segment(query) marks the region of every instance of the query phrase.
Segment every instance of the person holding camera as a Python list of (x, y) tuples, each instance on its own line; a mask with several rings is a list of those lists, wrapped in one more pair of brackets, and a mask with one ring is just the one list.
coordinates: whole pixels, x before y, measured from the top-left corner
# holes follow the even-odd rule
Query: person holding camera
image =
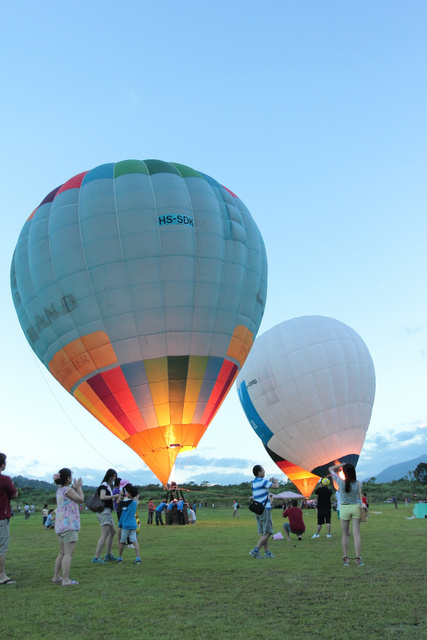
[[(108, 469), (104, 476), (103, 480), (97, 491), (101, 500), (104, 502), (104, 510), (96, 515), (101, 526), (101, 536), (97, 544), (95, 555), (90, 562), (97, 564), (104, 564), (107, 562), (117, 561), (117, 557), (112, 554), (112, 547), (113, 541), (116, 531), (112, 515), (113, 505), (114, 502), (123, 498), (123, 491), (113, 495), (114, 484), (117, 477), (117, 472), (113, 469)], [(100, 556), (105, 544), (107, 541), (107, 552), (103, 560)]]
[[(361, 496), (361, 485), (356, 476), (356, 471), (354, 465), (349, 462), (344, 464), (339, 464), (329, 467), (329, 471), (339, 488), (341, 502), (340, 507), (340, 519), (342, 530), (343, 566), (349, 566), (348, 550), (349, 546), (350, 524), (350, 519), (352, 522), (353, 539), (356, 556), (355, 560), (356, 566), (364, 566), (361, 556), (361, 543), (360, 528), (361, 516), (360, 512)], [(339, 469), (343, 472), (344, 480), (338, 473)]]
[[(254, 479), (252, 482), (252, 496), (254, 500), (264, 504), (264, 511), (260, 514), (255, 514), (258, 532), (260, 536), (258, 543), (248, 554), (258, 559), (271, 559), (275, 557), (269, 550), (268, 545), (269, 538), (273, 532), (273, 527), (271, 513), (271, 503), (269, 497), (269, 488), (279, 489), (278, 479), (273, 477), (269, 480), (265, 479), (265, 469), (260, 465), (254, 465), (253, 470)], [(265, 552), (264, 556), (259, 552), (264, 547)]]
[[(53, 477), (55, 483), (58, 487), (56, 496), (57, 500), (57, 513), (55, 523), (55, 530), (59, 540), (60, 550), (55, 562), (53, 583), (62, 583), (62, 586), (72, 586), (80, 584), (77, 581), (71, 580), (69, 576), (72, 558), (80, 529), (80, 516), (79, 505), (84, 502), (84, 497), (82, 489), (82, 478), (73, 481), (71, 469), (67, 468), (61, 468)], [(62, 569), (62, 578), (60, 573)]]

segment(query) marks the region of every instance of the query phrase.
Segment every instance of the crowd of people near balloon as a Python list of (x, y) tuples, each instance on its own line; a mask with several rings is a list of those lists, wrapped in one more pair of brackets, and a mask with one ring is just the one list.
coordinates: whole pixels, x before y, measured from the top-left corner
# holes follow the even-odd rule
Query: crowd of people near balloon
[[(141, 522), (138, 514), (139, 488), (128, 481), (118, 477), (115, 469), (109, 468), (95, 491), (101, 505), (96, 514), (100, 527), (100, 536), (95, 546), (91, 564), (123, 563), (123, 552), (125, 548), (133, 549), (135, 554), (134, 564), (141, 564), (140, 549), (138, 539)], [(341, 528), (342, 564), (347, 568), (350, 563), (349, 550), (350, 524), (355, 554), (354, 559), (356, 566), (362, 567), (360, 523), (367, 519), (369, 505), (367, 496), (356, 476), (355, 466), (350, 463), (329, 466), (329, 475), (321, 480), (314, 492), (317, 524), (311, 538), (318, 539), (325, 524), (327, 539), (332, 537), (331, 527), (332, 497)], [(275, 558), (269, 547), (270, 538), (291, 540), (293, 535), (300, 542), (306, 532), (303, 507), (308, 503), (301, 495), (300, 505), (295, 497), (285, 499), (270, 492), (279, 488), (279, 480), (274, 477), (266, 480), (264, 468), (258, 464), (253, 467), (252, 495), (249, 500), (263, 507), (255, 513), (259, 538), (256, 545), (249, 553), (254, 558), (271, 560)], [(79, 585), (79, 582), (70, 578), (71, 563), (81, 526), (80, 517), (84, 502), (90, 504), (89, 499), (84, 497), (81, 478), (74, 479), (70, 468), (62, 468), (52, 476), (56, 487), (56, 509), (51, 509), (46, 502), (41, 510), (42, 526), (46, 529), (54, 529), (58, 537), (59, 549), (54, 565), (52, 583), (67, 586)], [(151, 497), (147, 504), (147, 525), (176, 525), (196, 524), (196, 504), (190, 505), (184, 498), (181, 489), (173, 482), (168, 488), (167, 496), (157, 506)], [(6, 467), (6, 455), (0, 452), (0, 585), (16, 584), (5, 572), (5, 558), (9, 543), (9, 521), (11, 517), (11, 500), (17, 498), (18, 492), (9, 476), (3, 473)], [(273, 535), (272, 506), (276, 497), (282, 501), (283, 535), (279, 532)], [(240, 503), (234, 499), (233, 506), (233, 518), (239, 517)], [(113, 546), (117, 542), (118, 548), (117, 556), (113, 550)], [(336, 486), (335, 497), (332, 490), (332, 482)]]
[[(103, 564), (110, 562), (123, 563), (123, 552), (126, 546), (135, 550), (134, 564), (141, 564), (139, 543), (137, 534), (140, 528), (140, 521), (138, 513), (139, 488), (128, 481), (118, 477), (115, 469), (110, 468), (106, 472), (102, 481), (96, 492), (103, 503), (103, 508), (97, 515), (101, 530), (101, 534), (96, 546), (95, 552), (91, 562), (95, 564)], [(166, 508), (166, 524), (174, 524), (174, 516), (177, 515), (179, 525), (184, 525), (188, 523), (195, 524), (196, 520), (195, 510), (182, 498), (173, 498), (168, 502), (164, 499), (157, 508), (151, 497), (148, 504), (148, 515), (147, 524), (153, 524), (153, 514), (156, 514), (156, 525), (163, 525), (162, 512)], [(118, 556), (113, 555), (113, 544), (116, 534), (114, 515), (116, 516), (118, 527)], [(77, 499), (72, 490), (69, 496), (74, 502), (79, 503), (81, 499)], [(71, 472), (67, 469), (59, 472), (69, 474), (69, 480), (71, 483)], [(78, 479), (76, 485), (81, 487), (81, 479)], [(65, 584), (77, 584), (72, 581)], [(58, 532), (59, 527), (55, 526), (55, 530)], [(58, 501), (57, 514), (60, 507)], [(58, 579), (55, 574), (54, 581)], [(104, 556), (104, 546), (106, 552)]]
[[(350, 463), (333, 465), (329, 469), (329, 474), (338, 487), (336, 494), (338, 517), (341, 525), (342, 535), (343, 566), (349, 566), (349, 558), (348, 553), (349, 547), (350, 525), (351, 520), (354, 545), (356, 566), (363, 566), (361, 551), (360, 522), (367, 518), (368, 504), (366, 494), (362, 494), (361, 482), (357, 481), (355, 467)], [(271, 513), (274, 494), (270, 494), (270, 490), (279, 488), (278, 478), (271, 477), (268, 481), (265, 477), (265, 469), (260, 465), (255, 465), (253, 469), (252, 494), (251, 499), (264, 507), (255, 512), (258, 533), (260, 537), (255, 547), (248, 553), (256, 559), (271, 559), (275, 557), (269, 549), (269, 540), (274, 532)], [(320, 485), (315, 491), (317, 498), (317, 526), (312, 538), (319, 538), (322, 525), (326, 524), (327, 538), (331, 538), (331, 501), (332, 493), (329, 478), (325, 477), (321, 480)], [(298, 541), (302, 541), (306, 528), (303, 518), (303, 512), (296, 499), (292, 499), (289, 506), (285, 505), (283, 517), (289, 520), (283, 524), (283, 530), (287, 541), (291, 540), (290, 534), (296, 534)], [(274, 538), (279, 539), (284, 536), (276, 534)]]
[[(91, 564), (105, 564), (111, 562), (122, 564), (124, 547), (135, 549), (134, 565), (141, 563), (138, 535), (140, 523), (137, 511), (140, 489), (128, 481), (118, 478), (116, 470), (108, 469), (95, 492), (102, 504), (97, 514), (101, 532)], [(42, 510), (42, 526), (46, 529), (55, 529), (59, 542), (59, 552), (55, 561), (52, 583), (67, 586), (79, 585), (79, 582), (70, 578), (71, 563), (80, 530), (80, 514), (85, 498), (83, 492), (81, 478), (73, 479), (72, 470), (64, 467), (52, 476), (56, 486), (56, 509), (49, 509), (46, 502)], [(12, 516), (11, 501), (17, 498), (18, 492), (10, 477), (2, 473), (6, 468), (7, 456), (0, 452), (0, 585), (16, 584), (5, 572), (5, 559), (10, 540), (9, 521)], [(166, 524), (196, 524), (196, 504), (191, 506), (182, 497), (178, 498), (172, 497), (169, 503), (165, 498), (157, 508), (151, 497), (148, 504), (148, 517), (147, 524), (153, 524), (153, 514), (156, 513), (156, 525), (163, 525), (162, 512), (166, 508)], [(118, 538), (118, 556), (113, 555), (113, 544), (116, 534), (115, 518), (117, 520)]]

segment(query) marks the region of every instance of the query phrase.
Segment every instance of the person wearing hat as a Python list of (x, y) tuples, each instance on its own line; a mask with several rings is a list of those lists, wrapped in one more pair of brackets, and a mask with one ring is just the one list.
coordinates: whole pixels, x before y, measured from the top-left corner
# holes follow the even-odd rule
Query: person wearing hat
[(319, 538), (321, 529), (323, 524), (326, 523), (327, 533), (327, 538), (331, 538), (331, 500), (332, 492), (329, 487), (330, 483), (329, 479), (325, 477), (321, 481), (320, 485), (314, 492), (317, 496), (317, 524), (316, 531), (312, 537), (313, 538)]

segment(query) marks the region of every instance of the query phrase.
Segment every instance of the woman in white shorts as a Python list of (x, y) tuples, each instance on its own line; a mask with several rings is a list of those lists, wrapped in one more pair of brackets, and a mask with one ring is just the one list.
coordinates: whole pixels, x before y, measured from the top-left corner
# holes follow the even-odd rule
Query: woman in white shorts
[[(330, 467), (329, 471), (339, 488), (340, 500), (340, 513), (339, 511), (342, 533), (343, 565), (349, 566), (348, 552), (350, 528), (350, 520), (352, 520), (352, 525), (354, 544), (356, 557), (355, 560), (357, 566), (363, 566), (361, 555), (360, 518), (361, 488), (360, 482), (357, 481), (355, 468), (353, 464), (349, 463), (345, 464), (340, 464)], [(344, 480), (339, 476), (337, 470), (342, 469)]]
[[(116, 531), (112, 515), (113, 509), (113, 502), (123, 498), (123, 493), (113, 495), (114, 483), (117, 477), (117, 472), (113, 469), (108, 469), (101, 484), (97, 490), (101, 499), (104, 503), (104, 510), (96, 515), (101, 525), (101, 536), (97, 544), (95, 554), (91, 562), (97, 564), (103, 564), (107, 562), (117, 561), (117, 557), (112, 554), (112, 547), (113, 541)], [(100, 556), (104, 547), (106, 541), (107, 543), (107, 553), (102, 560)]]
[(57, 492), (57, 505), (55, 525), (55, 530), (59, 538), (60, 550), (55, 562), (54, 574), (52, 583), (60, 583), (64, 586), (76, 585), (78, 582), (70, 579), (69, 575), (72, 557), (78, 537), (78, 532), (80, 529), (80, 517), (79, 504), (84, 503), (84, 498), (82, 488), (82, 478), (72, 481), (72, 474), (71, 470), (67, 468), (63, 468), (53, 476), (55, 484), (59, 485)]

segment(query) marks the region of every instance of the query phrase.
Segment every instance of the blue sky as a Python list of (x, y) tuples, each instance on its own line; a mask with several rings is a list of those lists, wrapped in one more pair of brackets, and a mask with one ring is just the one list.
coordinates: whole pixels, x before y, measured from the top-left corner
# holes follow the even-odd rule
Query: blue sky
[[(74, 175), (101, 164), (131, 158), (156, 158), (186, 164), (210, 175), (236, 193), (249, 208), (264, 237), (269, 263), (268, 299), (260, 333), (289, 318), (305, 315), (327, 315), (347, 323), (363, 337), (374, 360), (378, 386), (372, 419), (358, 469), (362, 477), (378, 474), (384, 467), (427, 453), (427, 336), (426, 253), (427, 57), (427, 6), (424, 1), (349, 1), (254, 2), (249, 0), (165, 2), (130, 1), (121, 5), (102, 2), (25, 2), (4, 6), (0, 30), (0, 55), (3, 62), (2, 139), (1, 168), (3, 204), (1, 215), (2, 386), (3, 424), (0, 449), (9, 456), (9, 472), (42, 478), (62, 467), (100, 469), (113, 466), (145, 482), (155, 481), (136, 455), (87, 414), (37, 362), (20, 329), (9, 292), (9, 269), (13, 250), (25, 220), (48, 192)], [(176, 470), (176, 480), (196, 479), (226, 482), (249, 479), (253, 463), (262, 462), (269, 475), (277, 471), (247, 422), (233, 387), (196, 451), (183, 457)]]

